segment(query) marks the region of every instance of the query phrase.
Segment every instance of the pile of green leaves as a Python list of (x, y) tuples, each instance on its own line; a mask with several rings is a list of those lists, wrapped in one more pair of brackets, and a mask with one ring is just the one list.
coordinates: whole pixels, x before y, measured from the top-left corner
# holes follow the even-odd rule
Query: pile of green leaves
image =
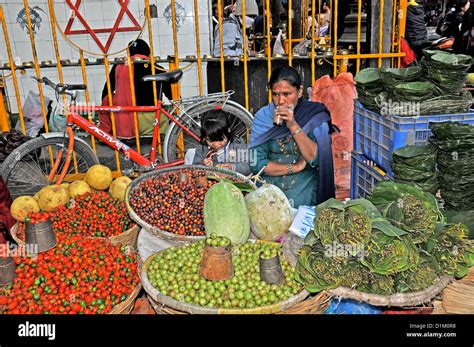
[(447, 52), (431, 50), (424, 50), (421, 65), (429, 81), (430, 81), (436, 86), (438, 95), (448, 94), (459, 95), (462, 91), (467, 76), (467, 72), (472, 64), (472, 57), (467, 55), (453, 54)]
[(467, 274), (469, 267), (474, 265), (474, 241), (468, 240), (467, 236), (469, 231), (465, 225), (461, 224), (443, 224), (441, 223), (437, 225), (435, 234), (426, 242), (422, 246), (424, 252), (437, 272), (462, 278)]
[(333, 198), (316, 207), (315, 229), (305, 238), (305, 246), (301, 247), (296, 272), (296, 280), (304, 285), (308, 291), (315, 292), (340, 286), (352, 288), (365, 292), (381, 294), (390, 294), (394, 292), (394, 279), (392, 275), (415, 267), (419, 261), (418, 253), (413, 242), (407, 232), (393, 225), (385, 219), (371, 202), (365, 199), (358, 199), (343, 203)]
[(439, 209), (436, 199), (431, 195), (409, 185), (390, 182), (379, 183), (369, 200), (359, 199), (343, 203), (333, 199), (317, 206), (314, 230), (309, 233), (305, 240), (305, 244), (300, 250), (295, 276), (296, 281), (304, 285), (307, 290), (312, 293), (341, 286), (368, 293), (383, 295), (421, 291), (436, 283), (441, 275), (454, 275), (461, 277), (466, 275), (468, 267), (474, 265), (474, 253), (473, 242), (466, 239), (467, 229), (463, 224), (444, 224), (445, 220)]
[(315, 227), (314, 236), (319, 239), (323, 245), (336, 242), (353, 245), (366, 245), (371, 235), (372, 225), (372, 219), (378, 213), (376, 209), (373, 205), (368, 203), (365, 199), (359, 199), (351, 201), (345, 204), (335, 199), (331, 199), (317, 206), (316, 211)]
[(438, 280), (438, 276), (435, 270), (431, 264), (424, 260), (420, 265), (416, 267), (411, 270), (407, 271), (401, 273), (396, 276), (396, 292), (400, 293), (411, 292), (415, 292), (420, 291), (430, 286), (435, 284)]
[(469, 211), (474, 210), (474, 126), (466, 124), (462, 124), (454, 122), (445, 122), (443, 123), (430, 123), (430, 127), (433, 133), (433, 137), (429, 140), (437, 147), (438, 153), (436, 161), (439, 176), (441, 195), (445, 203), (445, 208), (460, 211)]
[(377, 231), (373, 235), (368, 246), (368, 255), (362, 260), (362, 264), (366, 266), (372, 273), (383, 275), (390, 275), (406, 271), (417, 266), (419, 259), (419, 254), (410, 236), (393, 237), (382, 232)]
[(314, 244), (313, 246), (305, 245), (299, 251), (299, 256), (295, 271), (295, 280), (304, 285), (309, 292), (314, 293), (324, 290), (338, 287), (341, 283), (342, 275), (344, 269), (347, 264), (347, 259), (335, 257), (327, 257), (325, 254), (325, 249), (319, 244)]
[(354, 79), (356, 83), (356, 87), (358, 94), (358, 98), (363, 105), (368, 109), (375, 111), (379, 111), (375, 102), (375, 98), (384, 90), (380, 73), (380, 69), (374, 68), (367, 68), (362, 70), (358, 73)]
[(407, 146), (399, 148), (393, 151), (391, 165), (394, 175), (395, 182), (398, 182), (410, 184), (424, 191), (435, 195), (439, 188), (438, 178), (436, 172), (436, 147), (432, 145), (425, 145), (423, 146)]
[(385, 181), (378, 184), (374, 189), (369, 199), (377, 208), (383, 217), (390, 221), (390, 223), (409, 233), (415, 244), (418, 244), (427, 241), (434, 232), (438, 222), (444, 222), (445, 219), (439, 208), (439, 204), (433, 195), (422, 191), (415, 187), (410, 185), (391, 181)]

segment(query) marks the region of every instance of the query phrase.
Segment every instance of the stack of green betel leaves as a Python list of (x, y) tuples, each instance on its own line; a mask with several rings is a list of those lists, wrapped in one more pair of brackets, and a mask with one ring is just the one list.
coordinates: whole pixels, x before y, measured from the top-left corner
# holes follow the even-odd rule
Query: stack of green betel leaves
[(460, 95), (465, 83), (468, 71), (473, 61), (472, 57), (467, 55), (447, 53), (449, 52), (430, 50), (424, 50), (421, 65), (426, 73), (427, 78), (436, 86), (437, 95), (449, 94), (452, 95)]
[(389, 68), (380, 70), (380, 75), (386, 90), (395, 87), (400, 84), (409, 82), (413, 82), (421, 80), (422, 74), (422, 68), (419, 66), (413, 66), (415, 67), (401, 68)]
[(445, 225), (445, 219), (434, 196), (410, 185), (388, 181), (377, 184), (369, 200), (359, 199), (343, 203), (333, 199), (317, 206), (317, 216), (314, 229), (305, 239), (305, 244), (300, 250), (295, 277), (310, 293), (340, 287), (344, 287), (366, 293), (384, 295), (419, 292), (437, 283), (442, 275), (466, 276), (468, 267), (474, 265), (474, 248), (472, 242), (466, 238), (466, 227), (461, 224)]
[(392, 89), (393, 96), (397, 101), (406, 102), (419, 102), (424, 101), (428, 99), (433, 96), (434, 90), (434, 85), (427, 81), (417, 81), (415, 82), (411, 82), (403, 83), (399, 84)]
[(363, 105), (367, 108), (374, 111), (379, 111), (375, 102), (375, 98), (384, 90), (380, 74), (380, 70), (376, 68), (367, 68), (360, 71), (355, 77), (357, 93), (358, 93), (358, 98)]
[(425, 145), (423, 146), (406, 146), (394, 150), (392, 154), (392, 160), (391, 165), (394, 175), (395, 181), (403, 183), (411, 184), (423, 191), (434, 194), (438, 191), (439, 185), (436, 170), (436, 147), (432, 145)]
[(433, 133), (433, 137), (429, 140), (437, 147), (437, 167), (439, 175), (441, 194), (445, 204), (445, 208), (450, 210), (465, 211), (470, 211), (474, 210), (474, 126), (466, 124), (462, 124), (454, 122), (446, 122), (442, 123), (430, 123), (430, 127)]
[(380, 93), (375, 99), (375, 101), (380, 110), (380, 113), (386, 115), (411, 116), (447, 114), (465, 113), (469, 111), (473, 101), (472, 94), (468, 91), (462, 91), (460, 95), (456, 95), (444, 94), (440, 96), (436, 96), (420, 101), (411, 101), (395, 100), (386, 92)]

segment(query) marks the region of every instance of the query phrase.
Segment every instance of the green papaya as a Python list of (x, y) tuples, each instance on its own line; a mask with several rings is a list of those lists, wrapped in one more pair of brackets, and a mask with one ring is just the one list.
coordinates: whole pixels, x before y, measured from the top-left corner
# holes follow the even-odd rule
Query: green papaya
[(205, 195), (204, 206), (204, 223), (207, 236), (214, 233), (218, 236), (223, 236), (229, 238), (234, 245), (243, 244), (248, 240), (250, 232), (250, 222), (244, 197), (242, 193), (237, 187), (230, 183), (224, 182), (220, 182), (211, 187)]

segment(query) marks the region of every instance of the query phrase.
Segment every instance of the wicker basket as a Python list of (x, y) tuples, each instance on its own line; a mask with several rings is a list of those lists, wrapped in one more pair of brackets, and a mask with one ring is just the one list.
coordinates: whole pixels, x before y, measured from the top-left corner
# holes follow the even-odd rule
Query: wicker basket
[[(120, 234), (109, 238), (108, 239), (113, 242), (118, 242), (125, 246), (131, 246), (135, 251), (137, 248), (138, 236), (140, 229), (138, 225), (134, 224), (131, 228)], [(18, 234), (18, 229), (21, 224), (17, 223), (10, 229), (10, 233), (15, 242), (19, 245), (23, 245), (26, 241), (19, 239)], [(24, 223), (23, 226), (24, 228)]]
[(210, 174), (224, 178), (228, 178), (237, 179), (242, 182), (253, 184), (248, 178), (236, 172), (225, 169), (205, 166), (197, 165), (192, 165), (190, 166), (180, 166), (153, 171), (147, 173), (132, 181), (132, 182), (127, 188), (125, 195), (125, 202), (127, 210), (132, 220), (152, 234), (162, 238), (185, 243), (190, 243), (199, 241), (205, 239), (205, 236), (196, 236), (180, 235), (164, 231), (151, 225), (140, 218), (131, 207), (129, 202), (131, 195), (141, 182), (154, 177), (157, 177), (165, 173), (176, 172), (185, 169), (193, 169), (207, 172)]
[(107, 314), (130, 314), (130, 313), (133, 309), (135, 302), (136, 299), (142, 288), (142, 287), (141, 283), (139, 283), (127, 298), (127, 299), (112, 308), (112, 310)]
[(205, 307), (178, 301), (159, 292), (150, 282), (147, 275), (147, 268), (155, 256), (162, 252), (158, 252), (148, 258), (143, 265), (139, 268), (139, 272), (143, 287), (147, 293), (150, 302), (157, 313), (163, 313), (176, 314), (180, 313), (201, 314), (270, 314), (277, 313), (288, 310), (308, 297), (309, 293), (304, 289), (296, 295), (282, 302), (250, 309), (230, 309)]
[[(129, 250), (135, 254), (135, 259), (137, 259), (139, 270), (142, 266), (141, 257), (137, 254), (136, 250), (139, 227), (136, 225), (125, 232), (117, 236), (108, 239), (112, 245), (116, 245), (120, 244), (130, 249)], [(125, 300), (112, 308), (112, 310), (107, 314), (129, 314), (133, 309), (135, 301), (140, 292), (143, 286), (140, 281), (135, 288)], [(24, 244), (23, 240), (18, 239), (17, 235), (18, 227), (18, 223), (12, 227), (10, 231), (13, 239), (20, 245)]]
[(328, 290), (328, 295), (334, 297), (352, 299), (370, 304), (376, 306), (401, 307), (410, 306), (414, 306), (429, 302), (445, 288), (453, 279), (451, 276), (442, 276), (437, 283), (427, 288), (422, 291), (410, 293), (399, 293), (387, 296), (366, 293), (343, 287), (339, 287), (334, 289)]
[[(326, 295), (326, 292), (321, 292), (314, 296), (308, 298), (285, 310), (280, 311), (274, 313), (279, 314), (324, 314), (332, 299)], [(170, 307), (156, 301), (149, 295), (147, 295), (147, 299), (157, 314), (175, 314), (177, 315), (188, 314), (187, 312), (181, 311), (176, 310)]]

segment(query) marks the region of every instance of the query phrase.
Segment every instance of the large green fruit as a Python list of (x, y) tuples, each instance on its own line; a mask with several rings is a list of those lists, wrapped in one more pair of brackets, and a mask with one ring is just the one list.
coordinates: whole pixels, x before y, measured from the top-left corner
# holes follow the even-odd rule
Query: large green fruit
[(270, 241), (276, 241), (287, 232), (291, 225), (293, 218), (292, 210), (289, 201), (281, 189), (271, 184), (265, 184), (256, 190), (248, 194), (245, 198), (250, 219), (252, 232), (260, 239)]
[(250, 233), (250, 223), (245, 201), (243, 194), (237, 187), (230, 183), (225, 182), (221, 182), (211, 187), (205, 195), (204, 208), (204, 222), (206, 234), (208, 236), (213, 233), (219, 236), (224, 236), (230, 239), (233, 244), (242, 244), (246, 242)]

